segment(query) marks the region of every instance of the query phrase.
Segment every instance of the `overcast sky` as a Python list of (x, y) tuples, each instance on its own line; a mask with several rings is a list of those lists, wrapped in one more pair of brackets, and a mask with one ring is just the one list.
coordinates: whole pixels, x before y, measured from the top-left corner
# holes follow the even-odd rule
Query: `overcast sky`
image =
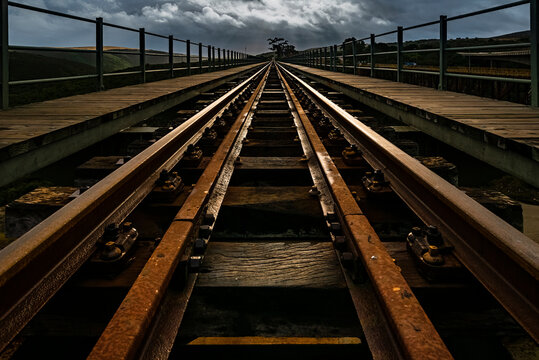
[[(267, 37), (283, 37), (300, 49), (339, 43), (351, 36), (358, 38), (391, 30), (400, 25), (405, 26), (435, 20), (442, 14), (450, 16), (506, 3), (510, 0), (311, 0), (91, 0), (21, 0), (18, 2), (90, 18), (103, 17), (105, 21), (135, 28), (144, 27), (149, 31), (162, 34), (173, 34), (178, 38), (199, 41), (219, 47), (242, 51), (246, 48), (248, 53), (255, 54), (267, 51)], [(18, 45), (73, 46), (95, 46), (95, 31), (93, 25), (69, 20), (61, 20), (53, 16), (10, 8), (10, 43)], [(529, 5), (522, 6), (474, 18), (452, 22), (448, 25), (450, 37), (476, 37), (491, 36), (529, 29)], [(105, 45), (137, 47), (138, 37), (136, 33), (105, 29)], [(438, 27), (433, 26), (424, 29), (405, 32), (405, 39), (432, 38), (438, 36)], [(147, 49), (167, 49), (166, 40), (147, 39)], [(184, 52), (185, 46), (178, 42), (175, 52)], [(391, 42), (395, 40), (393, 35), (379, 40)]]

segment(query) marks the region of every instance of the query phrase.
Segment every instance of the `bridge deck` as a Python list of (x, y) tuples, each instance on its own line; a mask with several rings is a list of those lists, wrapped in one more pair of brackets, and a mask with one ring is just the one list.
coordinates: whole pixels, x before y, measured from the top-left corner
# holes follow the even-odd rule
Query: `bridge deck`
[(448, 144), (519, 178), (539, 188), (539, 109), (519, 104), (446, 91), (439, 91), (434, 89), (403, 83), (312, 68), (298, 65), (285, 64), (302, 72), (310, 78), (345, 94), (375, 109), (400, 120)]
[(107, 91), (79, 95), (26, 105), (0, 112), (0, 186), (1, 186), (103, 139), (123, 129), (235, 78), (260, 64), (254, 64), (208, 73), (188, 76), (107, 90)]

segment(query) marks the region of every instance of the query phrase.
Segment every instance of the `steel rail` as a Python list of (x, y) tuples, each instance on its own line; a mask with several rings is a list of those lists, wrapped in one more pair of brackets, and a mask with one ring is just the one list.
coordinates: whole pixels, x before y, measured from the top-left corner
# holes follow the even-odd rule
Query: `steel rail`
[[(392, 330), (392, 334), (400, 346), (398, 353), (408, 359), (452, 359), (452, 356), (431, 322), (388, 252), (357, 203), (336, 167), (290, 86), (278, 70), (282, 82), (293, 102), (327, 182), (331, 190), (338, 214), (350, 240), (355, 253), (361, 260), (376, 291)], [(358, 310), (360, 321), (362, 317)], [(360, 293), (352, 295), (362, 296)], [(365, 335), (370, 336), (366, 331)]]
[(95, 243), (102, 234), (107, 224), (120, 222), (137, 206), (152, 189), (162, 170), (170, 170), (179, 160), (188, 144), (198, 140), (203, 130), (214, 117), (262, 71), (262, 69), (247, 79), (135, 157), (2, 250), (0, 252), (0, 323), (0, 350), (4, 348), (9, 342), (39, 310), (66, 282), (95, 250)]
[(469, 197), (463, 192), (426, 168), (419, 162), (356, 119), (285, 68), (285, 70), (295, 81), (299, 82), (354, 140), (366, 159), (372, 167), (383, 171), (392, 188), (424, 223), (437, 225), (445, 239), (454, 246), (455, 255), (482, 284), (535, 340), (539, 342), (539, 311), (537, 307), (539, 303), (539, 244), (530, 239)]
[[(151, 329), (152, 324), (164, 297), (171, 279), (186, 249), (190, 237), (194, 231), (199, 217), (202, 213), (203, 208), (210, 196), (223, 167), (251, 108), (267, 77), (270, 68), (266, 66), (266, 73), (240, 113), (204, 171), (179, 211), (157, 247), (130, 289), (128, 293), (97, 342), (88, 358), (93, 359), (132, 359), (141, 353), (141, 349)], [(167, 336), (171, 348), (175, 336)], [(192, 287), (186, 291), (193, 291)], [(258, 71), (256, 76), (261, 75)], [(255, 78), (251, 77), (249, 82)]]

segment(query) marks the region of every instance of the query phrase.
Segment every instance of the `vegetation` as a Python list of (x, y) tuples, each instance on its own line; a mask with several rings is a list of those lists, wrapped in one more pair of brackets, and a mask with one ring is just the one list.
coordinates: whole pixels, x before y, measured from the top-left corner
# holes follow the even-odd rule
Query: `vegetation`
[(269, 49), (275, 53), (277, 59), (290, 56), (296, 54), (295, 46), (288, 43), (288, 41), (283, 38), (276, 37), (274, 38), (268, 38), (267, 40), (270, 46)]

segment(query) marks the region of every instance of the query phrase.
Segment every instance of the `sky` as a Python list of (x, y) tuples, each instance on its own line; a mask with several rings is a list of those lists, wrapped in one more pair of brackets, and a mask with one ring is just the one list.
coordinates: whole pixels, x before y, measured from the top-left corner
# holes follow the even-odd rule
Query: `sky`
[[(378, 34), (395, 29), (398, 25), (407, 26), (438, 19), (441, 14), (451, 16), (507, 3), (511, 0), (292, 0), (68, 0), (18, 0), (21, 3), (89, 18), (103, 17), (104, 21), (135, 28), (143, 27), (148, 31), (165, 35), (172, 34), (176, 37), (228, 49), (256, 54), (268, 51), (267, 38), (284, 37), (299, 50), (338, 43), (349, 37), (362, 38), (372, 33)], [(56, 46), (95, 46), (95, 30), (94, 25), (9, 7), (9, 26), (10, 45)], [(448, 24), (449, 38), (462, 37), (488, 37), (529, 29), (529, 4)], [(105, 28), (105, 45), (112, 46), (138, 47), (138, 34), (130, 32)], [(438, 26), (429, 27), (405, 32), (405, 40), (438, 37)], [(168, 47), (167, 41), (148, 36), (146, 48), (165, 51)], [(185, 44), (177, 42), (174, 52), (185, 52)], [(395, 42), (395, 34), (377, 40), (381, 42)]]

